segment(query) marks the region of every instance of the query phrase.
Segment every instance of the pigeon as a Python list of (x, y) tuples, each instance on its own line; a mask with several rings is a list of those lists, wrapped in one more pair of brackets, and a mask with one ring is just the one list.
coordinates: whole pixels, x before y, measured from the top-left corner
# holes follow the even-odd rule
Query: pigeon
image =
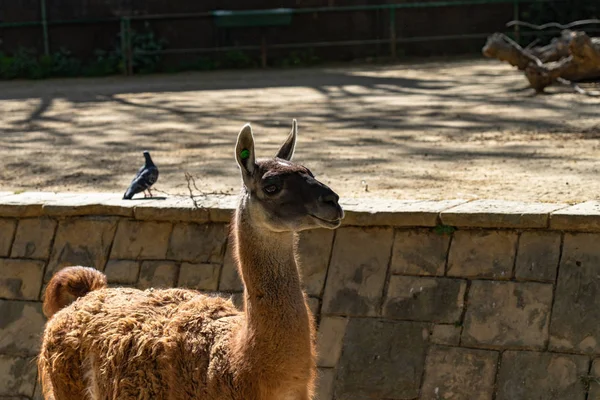
[(147, 197), (146, 190), (147, 190), (151, 198), (153, 196), (149, 188), (157, 181), (159, 174), (158, 168), (154, 164), (148, 151), (144, 151), (145, 164), (140, 168), (123, 197), (123, 199), (131, 199), (136, 193), (144, 192), (144, 197)]

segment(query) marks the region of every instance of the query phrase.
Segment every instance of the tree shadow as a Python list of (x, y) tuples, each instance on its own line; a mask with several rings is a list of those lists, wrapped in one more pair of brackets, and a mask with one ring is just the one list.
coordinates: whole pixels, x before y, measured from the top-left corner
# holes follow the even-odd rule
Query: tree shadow
[[(549, 152), (553, 142), (536, 141), (527, 146), (502, 146), (502, 150), (490, 150), (479, 136), (493, 132), (541, 132), (557, 137), (577, 136), (582, 139), (597, 139), (600, 120), (597, 112), (600, 101), (577, 96), (560, 89), (551, 96), (534, 96), (525, 88), (521, 73), (489, 62), (374, 67), (326, 68), (266, 71), (233, 71), (137, 77), (129, 78), (119, 77), (0, 83), (0, 110), (11, 110), (0, 126), (0, 166), (8, 170), (0, 176), (0, 185), (42, 189), (93, 187), (102, 190), (125, 187), (137, 169), (142, 150), (151, 150), (161, 171), (159, 184), (187, 191), (183, 171), (192, 171), (203, 178), (206, 187), (227, 188), (239, 186), (238, 170), (231, 154), (239, 128), (247, 121), (255, 126), (259, 156), (273, 154), (287, 133), (292, 117), (299, 120), (301, 132), (299, 158), (320, 165), (335, 177), (357, 170), (356, 165), (375, 167), (392, 166), (401, 158), (421, 163), (425, 153), (429, 162), (451, 163), (460, 160), (569, 160), (573, 158)], [(473, 141), (483, 142), (481, 149), (468, 148)], [(580, 120), (592, 121), (578, 127)]]

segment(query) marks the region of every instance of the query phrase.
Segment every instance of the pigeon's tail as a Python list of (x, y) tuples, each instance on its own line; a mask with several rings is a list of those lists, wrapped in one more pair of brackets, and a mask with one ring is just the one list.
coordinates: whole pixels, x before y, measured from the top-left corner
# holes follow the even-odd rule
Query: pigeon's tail
[(84, 296), (89, 292), (107, 287), (107, 280), (105, 275), (97, 270), (92, 268), (79, 266), (65, 268), (56, 273), (49, 282), (44, 295), (43, 308), (44, 315), (48, 318), (80, 297)]
[(133, 187), (129, 187), (125, 193), (123, 197), (123, 199), (132, 199), (135, 194), (135, 192)]

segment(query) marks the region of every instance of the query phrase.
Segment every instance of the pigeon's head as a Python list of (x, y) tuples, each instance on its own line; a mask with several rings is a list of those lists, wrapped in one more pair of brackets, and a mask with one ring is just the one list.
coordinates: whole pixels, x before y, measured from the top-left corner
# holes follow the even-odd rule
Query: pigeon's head
[(344, 213), (338, 202), (339, 196), (324, 184), (317, 180), (309, 169), (291, 161), (295, 148), (297, 133), (297, 123), (294, 119), (290, 134), (273, 159), (256, 160), (255, 156), (252, 129), (249, 124), (245, 125), (239, 134), (236, 147), (236, 159), (241, 171), (243, 187), (241, 204), (254, 225), (273, 232), (298, 231), (320, 227), (333, 229), (339, 226)]
[(143, 152), (144, 157), (147, 164), (153, 164), (149, 151), (147, 151), (147, 150)]

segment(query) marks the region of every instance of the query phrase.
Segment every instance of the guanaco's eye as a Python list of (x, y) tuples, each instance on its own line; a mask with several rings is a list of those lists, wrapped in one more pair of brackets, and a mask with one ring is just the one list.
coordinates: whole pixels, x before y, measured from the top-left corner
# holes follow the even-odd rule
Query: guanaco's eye
[(278, 192), (279, 191), (279, 187), (276, 185), (271, 184), (273, 185), (268, 185), (263, 188), (264, 192), (268, 194), (274, 194)]

